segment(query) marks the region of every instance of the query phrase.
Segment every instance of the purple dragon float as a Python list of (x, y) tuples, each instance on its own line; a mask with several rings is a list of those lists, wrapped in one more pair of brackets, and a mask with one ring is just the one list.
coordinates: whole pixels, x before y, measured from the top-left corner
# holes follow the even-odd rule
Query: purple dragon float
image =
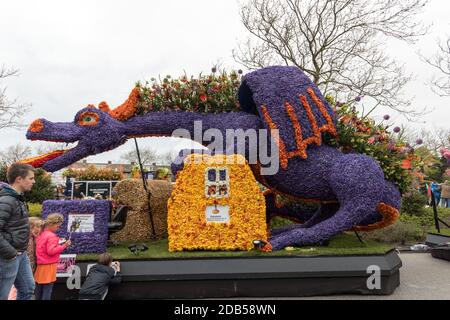
[[(134, 137), (159, 136), (171, 136), (173, 131), (182, 128), (194, 134), (194, 121), (202, 120), (203, 131), (213, 128), (220, 130), (225, 135), (227, 129), (257, 129), (279, 130), (278, 148), (279, 152), (280, 168), (276, 174), (263, 176), (260, 172), (258, 164), (252, 166), (256, 179), (269, 189), (266, 193), (267, 219), (280, 215), (302, 223), (272, 231), (270, 242), (275, 251), (288, 246), (300, 246), (321, 243), (342, 232), (349, 230), (370, 231), (390, 225), (399, 217), (400, 193), (393, 183), (385, 180), (384, 174), (378, 163), (373, 158), (359, 154), (344, 154), (337, 149), (323, 144), (323, 134), (337, 135), (335, 114), (313, 82), (297, 67), (275, 66), (251, 72), (243, 77), (238, 95), (241, 112), (203, 113), (176, 110), (172, 111), (156, 111), (141, 115), (136, 114), (135, 104), (139, 97), (139, 88), (135, 88), (126, 102), (112, 111), (104, 102), (97, 108), (90, 106), (78, 112), (71, 123), (56, 123), (41, 119), (34, 121), (27, 132), (27, 139), (73, 143), (78, 142), (76, 147), (69, 150), (56, 152), (28, 160), (31, 165), (43, 167), (47, 171), (54, 172), (86, 157), (113, 149)], [(313, 212), (297, 212), (281, 206), (276, 200), (276, 195), (282, 195), (294, 199), (321, 202), (320, 208)], [(175, 171), (181, 168), (174, 166)]]

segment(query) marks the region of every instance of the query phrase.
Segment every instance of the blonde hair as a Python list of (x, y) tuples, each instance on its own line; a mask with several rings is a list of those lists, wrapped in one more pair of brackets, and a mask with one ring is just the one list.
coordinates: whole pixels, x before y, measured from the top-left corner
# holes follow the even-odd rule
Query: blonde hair
[(44, 225), (44, 221), (40, 218), (36, 217), (29, 217), (29, 225), (30, 229), (34, 229), (33, 228), (38, 226), (41, 227)]
[(45, 227), (54, 226), (56, 225), (61, 224), (64, 222), (64, 217), (62, 214), (58, 213), (51, 213), (53, 214), (49, 214), (45, 220)]

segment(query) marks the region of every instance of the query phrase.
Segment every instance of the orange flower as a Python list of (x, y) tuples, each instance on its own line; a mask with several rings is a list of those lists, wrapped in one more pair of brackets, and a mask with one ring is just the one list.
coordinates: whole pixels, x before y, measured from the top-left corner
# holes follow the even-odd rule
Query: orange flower
[(112, 117), (118, 120), (123, 121), (127, 120), (135, 115), (137, 110), (137, 105), (139, 101), (140, 89), (139, 87), (135, 87), (131, 92), (128, 99), (124, 103), (113, 110), (109, 111), (107, 107), (107, 103), (102, 103), (101, 106), (104, 112), (108, 111)]
[(401, 168), (404, 169), (408, 169), (406, 170), (412, 169), (412, 165), (410, 160), (403, 160), (402, 163)]

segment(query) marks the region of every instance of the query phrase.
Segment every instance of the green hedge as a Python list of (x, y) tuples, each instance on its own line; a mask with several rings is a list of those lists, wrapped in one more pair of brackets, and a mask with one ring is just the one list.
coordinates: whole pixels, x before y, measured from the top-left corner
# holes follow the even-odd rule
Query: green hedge
[[(365, 239), (387, 243), (405, 244), (410, 243), (424, 242), (428, 232), (435, 232), (435, 227), (433, 209), (430, 207), (424, 207), (422, 215), (411, 215), (403, 213), (397, 223), (387, 228), (364, 234)], [(442, 220), (448, 224), (450, 224), (450, 209), (438, 208), (438, 215)], [(442, 230), (440, 231), (444, 234), (450, 232), (444, 225), (441, 225)]]
[(42, 204), (36, 203), (28, 203), (29, 215), (31, 217), (41, 217), (42, 215)]

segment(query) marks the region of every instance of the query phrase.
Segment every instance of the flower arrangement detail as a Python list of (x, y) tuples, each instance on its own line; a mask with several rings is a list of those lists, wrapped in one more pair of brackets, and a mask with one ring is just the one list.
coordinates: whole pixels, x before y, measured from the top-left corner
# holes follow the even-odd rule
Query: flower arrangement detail
[(144, 114), (148, 112), (174, 110), (179, 110), (206, 113), (215, 113), (235, 111), (240, 111), (240, 106), (237, 98), (237, 94), (241, 81), (241, 72), (231, 71), (232, 72), (214, 70), (209, 76), (200, 74), (197, 78), (192, 76), (189, 78), (185, 75), (177, 79), (175, 79), (169, 75), (159, 80), (152, 78), (150, 82), (141, 83), (137, 82), (137, 87), (140, 88), (140, 99), (137, 112), (139, 114)]
[[(59, 236), (67, 239), (71, 238), (72, 244), (65, 252), (66, 253), (74, 254), (89, 253), (101, 253), (105, 252), (107, 248), (108, 232), (108, 225), (110, 210), (110, 202), (102, 200), (69, 201), (71, 200), (61, 201), (48, 200), (43, 203), (42, 216), (44, 218), (50, 214), (56, 212), (61, 213), (64, 217), (64, 222), (60, 229), (57, 232)], [(79, 214), (94, 215), (93, 232), (88, 232), (72, 233), (69, 224), (69, 216), (74, 213)]]
[[(250, 250), (254, 248), (253, 240), (262, 240), (267, 241), (267, 233), (264, 197), (248, 165), (243, 157), (239, 155), (219, 155), (213, 156), (193, 154), (186, 158), (184, 169), (178, 173), (176, 185), (168, 202), (169, 251), (195, 250), (199, 249), (206, 250)], [(227, 197), (208, 197), (205, 193), (205, 183), (208, 179), (208, 171), (214, 168), (221, 170), (228, 169), (224, 181), (229, 180), (230, 189)], [(205, 212), (208, 206), (229, 206), (229, 223), (223, 223), (207, 222)]]
[[(326, 144), (337, 147), (344, 153), (352, 153), (356, 152), (368, 155), (375, 159), (383, 170), (386, 179), (395, 183), (402, 193), (406, 192), (410, 187), (413, 177), (419, 173), (418, 168), (420, 167), (421, 159), (415, 152), (414, 148), (397, 134), (401, 132), (401, 127), (395, 127), (391, 133), (390, 129), (390, 125), (383, 122), (377, 124), (372, 118), (360, 116), (354, 105), (350, 103), (345, 104), (337, 103), (331, 97), (327, 97), (328, 102), (332, 105), (336, 112), (338, 120), (337, 127), (338, 136), (326, 136)], [(390, 115), (386, 115), (382, 118), (386, 121), (390, 119)], [(418, 146), (424, 142), (419, 139), (415, 142)]]

